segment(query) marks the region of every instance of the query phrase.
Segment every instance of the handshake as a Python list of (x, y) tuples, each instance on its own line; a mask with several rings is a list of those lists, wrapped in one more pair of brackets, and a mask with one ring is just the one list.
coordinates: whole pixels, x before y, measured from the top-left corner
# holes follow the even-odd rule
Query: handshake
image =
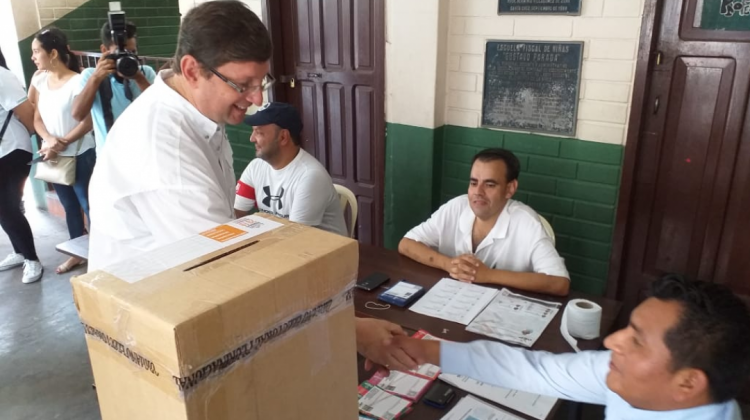
[(386, 321), (368, 318), (356, 318), (357, 352), (366, 358), (365, 369), (382, 368), (389, 370), (406, 371), (414, 369), (425, 363), (440, 365), (440, 341), (414, 339), (407, 336), (400, 326)]

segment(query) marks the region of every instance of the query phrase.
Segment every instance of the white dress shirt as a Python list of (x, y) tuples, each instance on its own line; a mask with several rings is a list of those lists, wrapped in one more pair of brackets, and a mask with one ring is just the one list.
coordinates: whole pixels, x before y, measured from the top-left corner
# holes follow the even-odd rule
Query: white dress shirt
[(564, 262), (557, 252), (552, 241), (546, 233), (536, 212), (528, 206), (515, 200), (509, 200), (492, 229), (477, 248), (476, 252), (472, 252), (472, 229), (476, 217), (471, 208), (466, 194), (449, 201), (442, 206), (426, 221), (409, 231), (404, 237), (424, 244), (451, 258), (466, 254), (473, 254), (490, 268), (518, 272), (532, 272), (561, 277), (570, 278)]
[(470, 343), (458, 343), (442, 341), (440, 345), (442, 370), (446, 373), (468, 376), (477, 380), (498, 386), (569, 400), (606, 406), (605, 417), (609, 420), (707, 420), (741, 420), (741, 414), (738, 404), (733, 400), (727, 402), (671, 411), (653, 411), (638, 409), (632, 406), (607, 387), (606, 382), (611, 354), (607, 351), (586, 351), (578, 353), (553, 354), (548, 352), (527, 350), (489, 341), (477, 341)]
[(99, 157), (90, 184), (90, 202), (92, 218), (89, 258), (89, 271), (100, 269), (127, 258), (174, 242), (234, 219), (235, 180), (231, 148), (226, 137), (225, 129), (202, 114), (163, 80), (173, 76), (172, 71), (161, 71), (153, 85), (135, 100), (115, 122)]

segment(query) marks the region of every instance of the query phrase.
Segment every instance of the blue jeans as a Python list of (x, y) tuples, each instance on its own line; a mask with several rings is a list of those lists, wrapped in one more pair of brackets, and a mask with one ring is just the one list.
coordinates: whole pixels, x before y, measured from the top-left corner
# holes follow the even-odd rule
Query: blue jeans
[(84, 235), (84, 222), (81, 210), (85, 213), (87, 219), (91, 222), (89, 211), (88, 192), (89, 183), (96, 161), (96, 153), (94, 147), (77, 156), (76, 163), (76, 182), (71, 186), (56, 184), (52, 184), (65, 211), (68, 230), (71, 240)]

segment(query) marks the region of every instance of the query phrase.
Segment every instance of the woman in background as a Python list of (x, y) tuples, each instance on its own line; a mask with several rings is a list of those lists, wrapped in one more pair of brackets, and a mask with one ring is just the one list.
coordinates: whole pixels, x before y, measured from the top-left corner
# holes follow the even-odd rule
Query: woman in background
[(30, 134), (33, 130), (34, 109), (27, 97), (24, 87), (12, 72), (8, 70), (2, 51), (0, 51), (0, 130), (2, 134), (0, 138), (0, 225), (8, 236), (14, 251), (0, 262), (0, 272), (23, 266), (22, 283), (31, 283), (40, 280), (43, 274), (43, 269), (36, 253), (33, 235), (29, 224), (21, 209), (22, 191), (18, 186), (28, 177), (30, 170), (28, 163), (32, 160), (32, 152)]
[[(29, 94), (31, 100), (36, 106), (34, 121), (34, 128), (43, 141), (40, 151), (45, 160), (53, 160), (58, 156), (76, 157), (75, 183), (71, 186), (56, 184), (52, 184), (65, 211), (67, 225), (71, 239), (83, 236), (85, 231), (82, 210), (90, 224), (88, 197), (88, 185), (96, 160), (94, 139), (92, 133), (92, 123), (90, 115), (80, 122), (76, 121), (70, 114), (75, 90), (80, 84), (80, 67), (77, 59), (69, 48), (66, 35), (57, 28), (49, 28), (36, 35), (32, 45), (32, 59), (39, 70), (32, 79)], [(65, 273), (86, 261), (76, 257), (71, 257), (55, 269), (58, 274)]]

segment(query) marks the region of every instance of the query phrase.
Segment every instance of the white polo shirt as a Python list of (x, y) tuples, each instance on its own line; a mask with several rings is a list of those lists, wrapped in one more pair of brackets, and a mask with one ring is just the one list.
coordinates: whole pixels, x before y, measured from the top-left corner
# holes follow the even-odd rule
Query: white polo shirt
[(89, 271), (100, 269), (122, 260), (182, 239), (234, 219), (235, 180), (231, 148), (226, 137), (225, 129), (202, 114), (184, 98), (163, 81), (174, 75), (170, 70), (160, 72), (153, 85), (135, 100), (115, 122), (99, 155), (91, 181), (89, 194), (92, 220), (89, 257)]
[(532, 272), (568, 278), (569, 274), (562, 259), (557, 252), (552, 241), (546, 233), (537, 213), (527, 205), (514, 200), (509, 200), (493, 228), (477, 248), (476, 252), (472, 253), (472, 232), (475, 216), (471, 209), (467, 195), (462, 195), (451, 200), (442, 206), (426, 221), (409, 231), (405, 237), (422, 243), (449, 257), (454, 257), (465, 254), (473, 254), (491, 268), (519, 272)]
[[(0, 128), (1, 128), (10, 112), (27, 100), (27, 94), (18, 78), (10, 71), (0, 66)], [(10, 120), (5, 133), (0, 141), (0, 159), (17, 149), (32, 152), (29, 132), (14, 113)]]

